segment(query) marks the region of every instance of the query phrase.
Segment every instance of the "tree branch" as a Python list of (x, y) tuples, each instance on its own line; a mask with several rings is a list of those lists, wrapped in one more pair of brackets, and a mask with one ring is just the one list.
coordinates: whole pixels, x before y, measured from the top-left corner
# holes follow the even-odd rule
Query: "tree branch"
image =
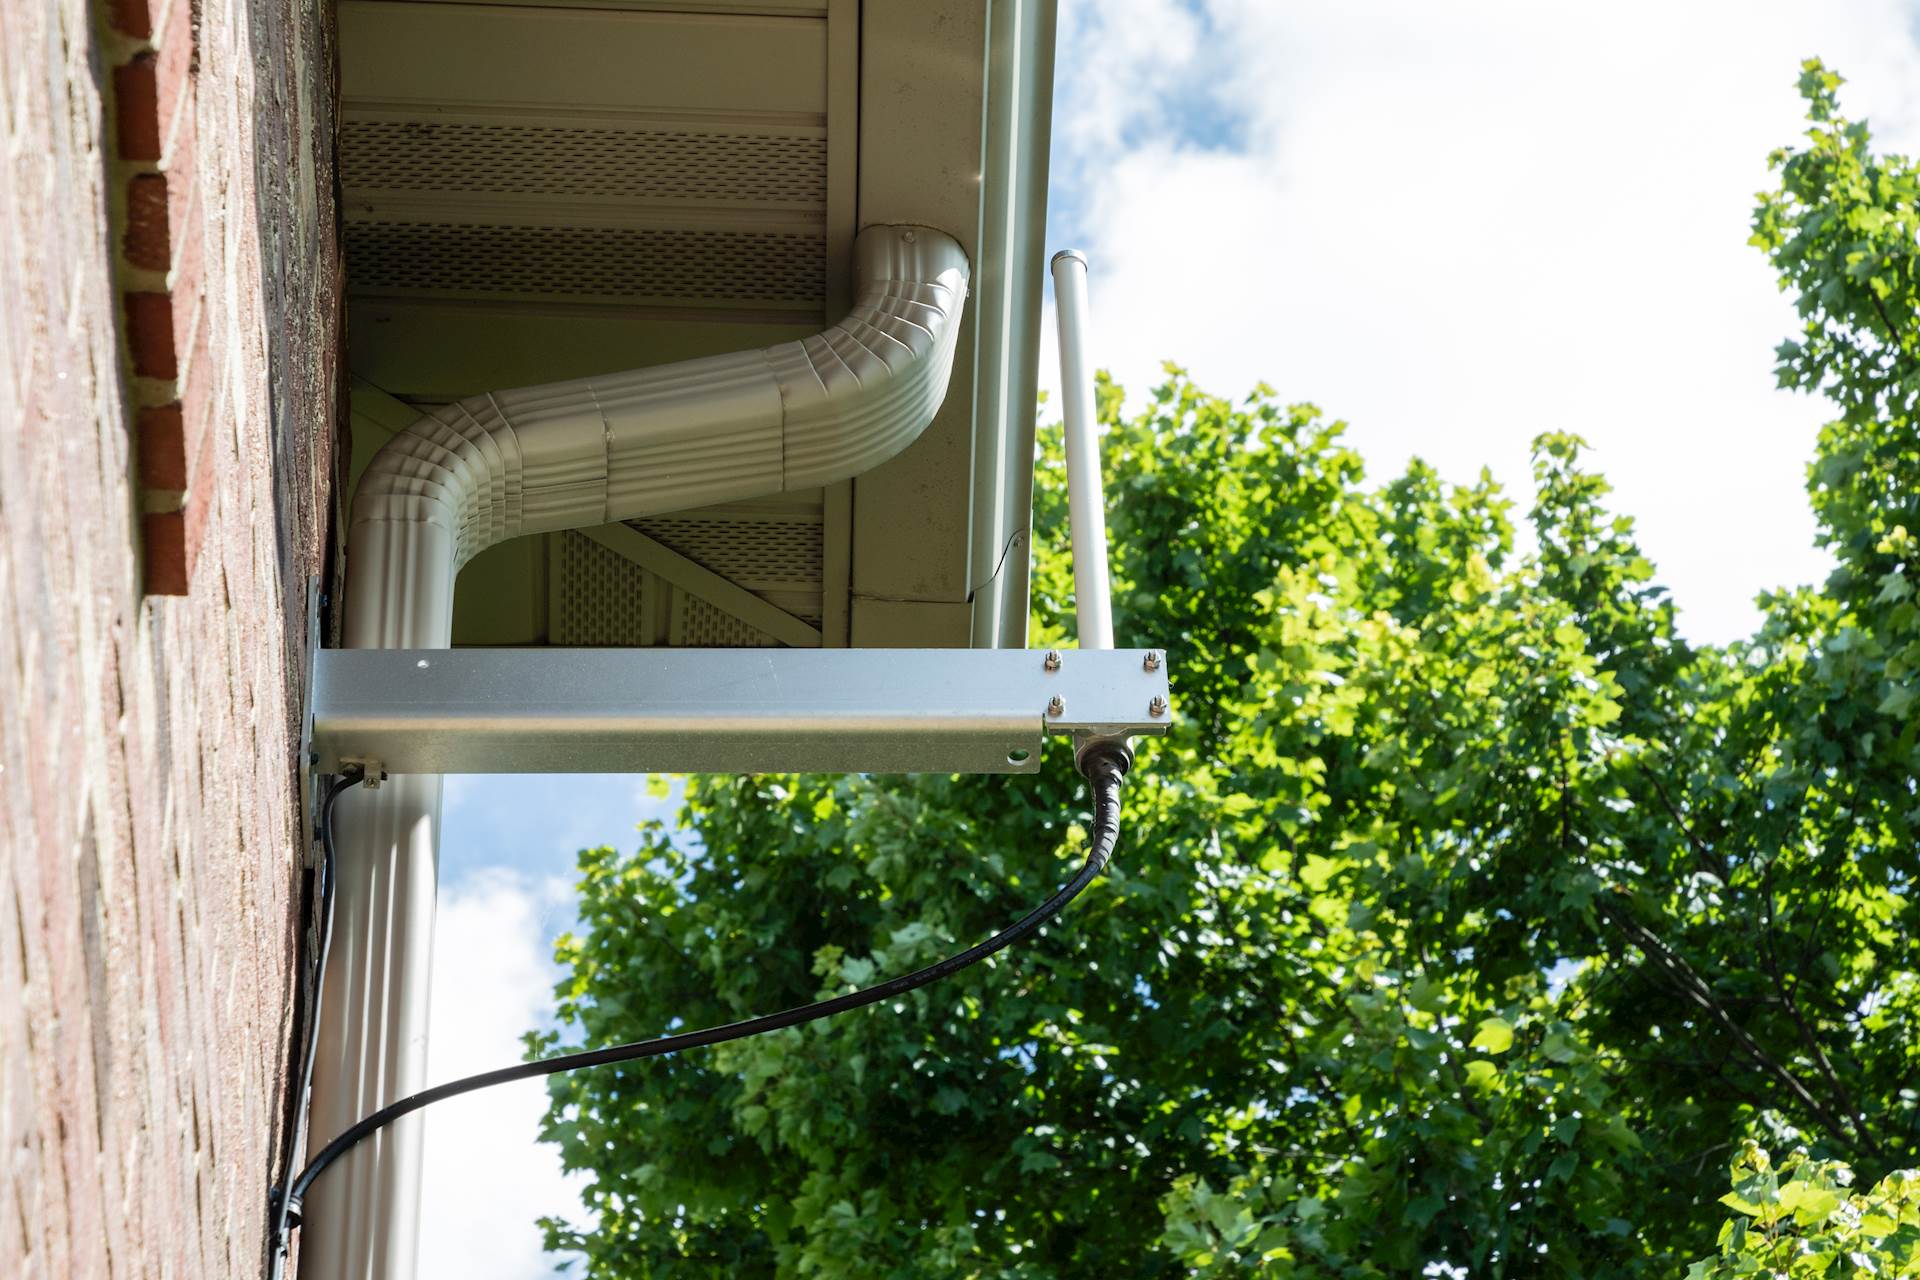
[(1722, 1006), (1708, 986), (1685, 960), (1628, 911), (1598, 896), (1594, 901), (1601, 915), (1625, 934), (1666, 976), (1673, 991), (1692, 1003), (1723, 1029), (1754, 1066), (1777, 1082), (1842, 1146), (1851, 1146), (1846, 1129), (1796, 1075), (1771, 1056)]
[(1657, 774), (1642, 761), (1636, 759), (1636, 763), (1696, 856), (1696, 860), (1704, 871), (1725, 886), (1728, 882), (1728, 875), (1722, 860), (1718, 859), (1698, 836), (1686, 820), (1661, 783)]
[(1896, 356), (1896, 373), (1901, 377), (1912, 371), (1912, 362), (1905, 358), (1908, 353), (1908, 342), (1902, 332), (1891, 320), (1880, 298), (1869, 285), (1866, 291), (1867, 295), (1886, 330)]
[(1761, 873), (1764, 914), (1764, 945), (1761, 949), (1762, 964), (1779, 999), (1797, 1029), (1802, 1042), (1817, 1064), (1837, 1102), (1849, 1119), (1858, 1141), (1877, 1158), (1882, 1158), (1884, 1153), (1870, 1131), (1852, 1095), (1840, 1079), (1822, 1045), (1804, 1016), (1794, 995), (1783, 978), (1777, 957), (1774, 898), (1771, 886), (1772, 866), (1770, 861)]

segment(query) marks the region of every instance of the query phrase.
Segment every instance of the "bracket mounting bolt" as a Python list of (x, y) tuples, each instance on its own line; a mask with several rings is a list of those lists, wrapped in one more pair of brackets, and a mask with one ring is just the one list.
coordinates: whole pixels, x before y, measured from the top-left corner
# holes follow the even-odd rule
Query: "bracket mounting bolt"
[(1046, 651), (1043, 664), (1046, 671), (1053, 672), (1060, 670), (1062, 661), (1060, 652), (1056, 649), (1050, 649)]
[(1150, 715), (1156, 717), (1165, 715), (1168, 710), (1168, 702), (1163, 696), (1155, 695), (1150, 701), (1148, 710)]
[(1153, 672), (1158, 670), (1160, 666), (1160, 658), (1157, 651), (1150, 650), (1145, 653), (1143, 661), (1143, 669), (1147, 672)]
[(1054, 695), (1050, 700), (1047, 706), (1048, 714), (1053, 717), (1058, 717), (1064, 713), (1064, 699), (1058, 695)]

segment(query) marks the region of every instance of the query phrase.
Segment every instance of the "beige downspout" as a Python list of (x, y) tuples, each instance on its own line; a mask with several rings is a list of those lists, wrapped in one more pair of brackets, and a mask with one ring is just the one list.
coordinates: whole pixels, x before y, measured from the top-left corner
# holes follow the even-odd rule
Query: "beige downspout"
[[(855, 305), (845, 321), (806, 341), (607, 376), (473, 396), (424, 416), (377, 454), (359, 484), (348, 538), (346, 644), (356, 648), (448, 648), (454, 584), (460, 566), (493, 543), (520, 535), (577, 528), (828, 484), (864, 473), (908, 446), (929, 424), (947, 390), (969, 273), (966, 256), (952, 237), (928, 228), (884, 226), (863, 231), (855, 246)], [(429, 973), (436, 886), (440, 777), (413, 775), (344, 796), (337, 816), (339, 858), (336, 918), (311, 1099), (314, 1150), (362, 1116), (425, 1085)], [(368, 1139), (313, 1185), (303, 1208), (301, 1275), (308, 1280), (410, 1280), (416, 1269), (422, 1135), (417, 1114)]]

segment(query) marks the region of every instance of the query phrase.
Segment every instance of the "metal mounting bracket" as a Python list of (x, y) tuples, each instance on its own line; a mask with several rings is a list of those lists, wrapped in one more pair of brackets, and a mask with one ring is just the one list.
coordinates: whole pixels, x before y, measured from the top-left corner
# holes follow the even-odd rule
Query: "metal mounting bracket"
[(327, 650), (317, 654), (312, 741), (322, 773), (356, 762), (391, 773), (694, 772), (1012, 773), (1037, 771), (1044, 734), (1070, 734), (1084, 740), (1163, 734), (1171, 719), (1167, 664), (1158, 650), (821, 649), (473, 649), (442, 650)]

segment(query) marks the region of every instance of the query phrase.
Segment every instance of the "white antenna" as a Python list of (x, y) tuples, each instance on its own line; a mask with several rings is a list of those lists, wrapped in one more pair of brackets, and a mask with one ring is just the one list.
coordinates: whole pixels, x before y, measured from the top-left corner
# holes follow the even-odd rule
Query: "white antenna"
[(1072, 556), (1075, 584), (1077, 630), (1081, 648), (1111, 650), (1114, 646), (1099, 442), (1097, 433), (1093, 370), (1086, 354), (1087, 260), (1081, 251), (1067, 248), (1050, 260), (1055, 290), (1061, 369)]

